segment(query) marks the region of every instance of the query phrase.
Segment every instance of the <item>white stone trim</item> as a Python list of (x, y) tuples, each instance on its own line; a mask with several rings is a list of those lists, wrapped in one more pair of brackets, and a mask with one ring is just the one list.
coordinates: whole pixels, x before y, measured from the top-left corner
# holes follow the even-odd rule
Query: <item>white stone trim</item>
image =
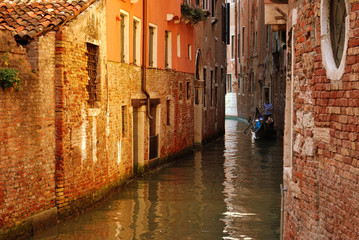
[(91, 117), (96, 117), (100, 114), (101, 110), (102, 109), (96, 108), (89, 108), (88, 111), (88, 116)]
[(129, 63), (129, 13), (121, 9), (120, 10), (120, 14), (124, 15), (125, 19), (121, 19), (121, 21), (124, 21), (125, 28), (124, 31), (124, 53), (125, 57), (124, 61), (127, 63)]
[(328, 79), (333, 80), (340, 80), (344, 74), (346, 61), (348, 44), (350, 23), (350, 16), (349, 12), (350, 12), (349, 4), (347, 0), (345, 2), (346, 7), (347, 15), (345, 19), (345, 40), (344, 44), (343, 55), (339, 67), (337, 67), (334, 59), (330, 36), (329, 10), (330, 0), (321, 0), (321, 40), (322, 62), (326, 70), (326, 74)]
[[(141, 43), (142, 35), (141, 37), (142, 32), (142, 28), (141, 19), (137, 17), (133, 16), (133, 21), (136, 21), (137, 23), (137, 29), (136, 33), (137, 37), (136, 42), (136, 55), (137, 63), (136, 61), (135, 65), (140, 66), (141, 62)], [(134, 58), (136, 56), (133, 56), (133, 60)]]
[[(151, 27), (154, 28), (153, 49), (153, 66), (151, 67), (156, 68), (157, 66), (157, 54), (158, 56), (157, 49), (157, 44), (158, 30), (158, 26), (154, 24), (150, 23), (148, 25), (148, 30), (150, 26)], [(149, 38), (147, 40), (149, 45), (149, 39)], [(148, 46), (149, 48), (146, 50), (148, 51), (150, 47), (150, 46)], [(146, 54), (148, 54), (147, 52)]]

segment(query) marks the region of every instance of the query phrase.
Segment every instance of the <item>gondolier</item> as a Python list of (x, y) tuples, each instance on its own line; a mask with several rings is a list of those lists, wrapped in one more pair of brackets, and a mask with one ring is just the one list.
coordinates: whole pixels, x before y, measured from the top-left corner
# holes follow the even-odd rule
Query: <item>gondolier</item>
[(272, 103), (270, 103), (268, 99), (266, 99), (266, 103), (264, 103), (264, 120), (266, 120), (270, 117), (272, 116), (273, 107)]

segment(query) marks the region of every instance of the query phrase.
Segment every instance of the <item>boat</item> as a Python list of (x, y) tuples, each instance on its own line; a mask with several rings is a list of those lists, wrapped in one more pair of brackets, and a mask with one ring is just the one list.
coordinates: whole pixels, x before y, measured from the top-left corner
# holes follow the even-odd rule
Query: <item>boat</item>
[(249, 124), (250, 123), (249, 127), (245, 130), (245, 133), (249, 133), (249, 129), (251, 130), (250, 131), (252, 142), (254, 142), (258, 140), (268, 139), (273, 138), (276, 134), (276, 130), (273, 118), (270, 117), (264, 120), (262, 115), (258, 109), (256, 109), (256, 113), (253, 122), (250, 117), (248, 120)]
[(253, 141), (257, 140), (268, 139), (275, 137), (276, 133), (276, 128), (275, 130), (274, 122), (268, 122), (264, 121), (258, 129), (252, 128), (251, 131), (252, 139)]

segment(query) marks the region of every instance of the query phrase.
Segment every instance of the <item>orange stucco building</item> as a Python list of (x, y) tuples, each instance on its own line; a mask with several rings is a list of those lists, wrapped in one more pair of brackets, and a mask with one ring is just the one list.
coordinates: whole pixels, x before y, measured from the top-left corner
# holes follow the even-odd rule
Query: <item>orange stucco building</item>
[[(164, 159), (170, 155), (179, 153), (193, 146), (193, 136), (194, 128), (193, 119), (194, 111), (193, 107), (194, 51), (194, 27), (188, 22), (181, 19), (181, 1), (166, 1), (154, 0), (150, 1), (120, 0), (108, 0), (106, 4), (107, 50), (107, 66), (109, 86), (110, 97), (110, 115), (114, 125), (110, 125), (110, 131), (115, 133), (111, 142), (119, 147), (115, 156), (120, 156), (123, 161), (121, 167), (124, 172), (131, 173), (133, 169), (140, 169), (150, 164), (153, 160)], [(128, 134), (123, 136), (121, 128), (128, 123)]]
[[(156, 59), (154, 59), (154, 65), (150, 66), (149, 61), (146, 61), (146, 67), (152, 67), (160, 69), (171, 69), (178, 71), (190, 73), (194, 73), (194, 62), (193, 58), (194, 50), (194, 27), (189, 23), (181, 20), (181, 0), (171, 1), (166, 1), (156, 0), (148, 1), (144, 11), (143, 1), (120, 0), (108, 0), (106, 4), (107, 10), (107, 30), (108, 56), (108, 61), (122, 62), (120, 61), (139, 66), (140, 62), (134, 63), (135, 58), (133, 49), (136, 48), (134, 38), (140, 41), (137, 54), (142, 58), (143, 25), (144, 17), (147, 17), (145, 26), (148, 33), (151, 26), (155, 29), (155, 50)], [(129, 34), (124, 36), (129, 39), (128, 43), (125, 43), (125, 52), (128, 52), (128, 56), (126, 56), (124, 61), (121, 58), (121, 26), (125, 25)], [(170, 48), (171, 55), (170, 66), (166, 66), (165, 61), (166, 35), (166, 31), (170, 33), (170, 40), (171, 50)], [(150, 35), (146, 34), (146, 49), (149, 49)], [(135, 35), (133, 26), (139, 28), (139, 35)], [(146, 51), (146, 59), (149, 60), (149, 51)], [(134, 22), (139, 24), (135, 26)]]

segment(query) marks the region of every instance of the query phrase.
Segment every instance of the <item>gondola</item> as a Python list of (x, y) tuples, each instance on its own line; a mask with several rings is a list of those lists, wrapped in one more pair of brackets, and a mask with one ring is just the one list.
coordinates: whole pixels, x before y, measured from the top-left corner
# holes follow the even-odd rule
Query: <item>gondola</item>
[[(245, 134), (250, 133), (251, 135), (252, 142), (259, 141), (257, 140), (270, 139), (276, 136), (276, 130), (274, 122), (272, 118), (268, 119), (264, 119), (262, 115), (258, 109), (256, 109), (256, 114), (254, 115), (254, 119), (253, 121), (250, 117), (248, 121), (250, 123), (249, 127), (245, 130)], [(263, 119), (263, 120), (259, 127), (257, 128), (255, 127), (259, 120), (259, 119)]]

